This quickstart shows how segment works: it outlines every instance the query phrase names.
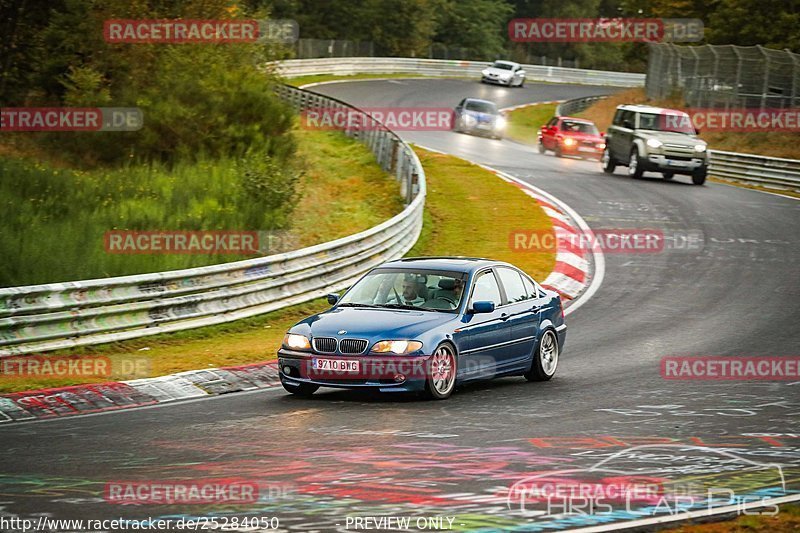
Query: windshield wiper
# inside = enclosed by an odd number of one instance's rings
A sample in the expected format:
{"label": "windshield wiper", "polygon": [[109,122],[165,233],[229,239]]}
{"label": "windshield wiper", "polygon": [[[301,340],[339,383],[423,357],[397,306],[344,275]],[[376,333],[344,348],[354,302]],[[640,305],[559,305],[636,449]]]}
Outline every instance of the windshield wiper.
{"label": "windshield wiper", "polygon": [[380,306],[369,304],[358,303],[352,302],[347,302],[339,304],[339,307],[354,307],[371,308],[375,308]]}
{"label": "windshield wiper", "polygon": [[389,303],[385,304],[382,304],[377,307],[379,307],[414,310],[422,310],[424,309],[417,306],[405,304],[393,303]]}

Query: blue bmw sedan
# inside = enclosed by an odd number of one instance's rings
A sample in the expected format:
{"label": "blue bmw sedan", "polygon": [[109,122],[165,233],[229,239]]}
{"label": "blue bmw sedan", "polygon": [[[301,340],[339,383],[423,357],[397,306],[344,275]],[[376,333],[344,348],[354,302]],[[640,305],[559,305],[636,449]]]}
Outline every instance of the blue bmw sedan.
{"label": "blue bmw sedan", "polygon": [[526,274],[510,264],[486,259],[454,257],[424,257],[402,259],[386,263],[368,272],[342,296],[328,295],[331,309],[302,320],[288,331],[278,353],[281,383],[289,393],[308,397],[321,387],[368,388],[384,392],[420,392],[433,399],[446,399],[458,384],[497,377],[521,375],[531,381],[544,381],[553,378],[566,335],[566,327],[562,304],[558,294],[544,289]]}

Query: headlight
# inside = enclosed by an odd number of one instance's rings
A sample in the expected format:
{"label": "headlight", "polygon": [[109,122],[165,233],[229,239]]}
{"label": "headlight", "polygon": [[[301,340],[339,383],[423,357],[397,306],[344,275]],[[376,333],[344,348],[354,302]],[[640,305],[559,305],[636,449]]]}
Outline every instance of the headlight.
{"label": "headlight", "polygon": [[576,144],[576,140],[570,137],[566,137],[565,139],[564,137],[563,144],[566,146],[572,146]]}
{"label": "headlight", "polygon": [[655,149],[660,148],[663,144],[660,140],[652,138],[651,138],[646,141],[647,146]]}
{"label": "headlight", "polygon": [[469,126],[474,126],[477,122],[477,121],[474,116],[469,115],[465,115],[464,118],[464,122]]}
{"label": "headlight", "polygon": [[378,353],[384,353],[405,354],[414,352],[422,348],[422,343],[418,341],[396,340],[387,340],[378,342],[373,346],[371,352]]}
{"label": "headlight", "polygon": [[487,68],[480,73],[484,76],[488,76],[489,72]]}
{"label": "headlight", "polygon": [[284,339],[283,344],[289,348],[298,349],[309,349],[311,346],[308,338],[302,335],[296,334],[287,333]]}
{"label": "headlight", "polygon": [[700,144],[694,146],[695,151],[701,153],[706,151],[706,145]]}
{"label": "headlight", "polygon": [[495,122],[495,125],[496,129],[503,129],[505,128],[507,123],[505,118],[501,116],[498,116]]}

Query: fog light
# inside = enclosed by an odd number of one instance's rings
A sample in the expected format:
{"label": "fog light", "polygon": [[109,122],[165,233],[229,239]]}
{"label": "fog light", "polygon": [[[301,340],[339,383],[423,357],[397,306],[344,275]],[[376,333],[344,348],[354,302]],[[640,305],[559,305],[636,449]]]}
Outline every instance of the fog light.
{"label": "fog light", "polygon": [[394,377],[394,381],[399,383],[405,381],[405,376],[402,374],[396,374]]}
{"label": "fog light", "polygon": [[284,374],[289,375],[291,375],[291,367],[287,365],[288,366],[284,366],[283,369]]}

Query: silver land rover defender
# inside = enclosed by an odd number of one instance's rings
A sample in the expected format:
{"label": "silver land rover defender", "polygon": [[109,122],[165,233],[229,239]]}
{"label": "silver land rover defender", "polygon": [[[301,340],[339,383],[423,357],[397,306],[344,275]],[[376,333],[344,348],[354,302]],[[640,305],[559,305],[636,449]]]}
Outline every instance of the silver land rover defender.
{"label": "silver land rover defender", "polygon": [[639,179],[645,171],[661,172],[664,178],[668,180],[673,178],[675,174],[690,175],[694,184],[701,185],[706,181],[708,165],[707,143],[697,137],[697,131],[688,115],[682,111],[639,105],[622,105],[617,108],[612,124],[608,129],[606,137],[606,146],[601,160],[604,172],[613,173],[617,165],[628,166],[628,175]]}

